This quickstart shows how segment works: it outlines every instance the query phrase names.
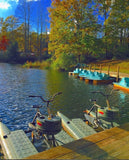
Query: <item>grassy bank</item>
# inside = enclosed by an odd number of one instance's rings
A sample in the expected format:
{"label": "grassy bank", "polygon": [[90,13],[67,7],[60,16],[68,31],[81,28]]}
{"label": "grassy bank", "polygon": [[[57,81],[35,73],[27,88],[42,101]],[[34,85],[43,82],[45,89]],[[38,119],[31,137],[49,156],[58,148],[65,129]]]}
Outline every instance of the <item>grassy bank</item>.
{"label": "grassy bank", "polygon": [[[96,69],[100,69],[100,65],[102,66],[102,70],[108,70],[108,66],[110,66],[110,71],[118,72],[117,71],[118,65],[119,67],[119,72],[124,73],[128,73],[129,75],[129,60],[102,60],[104,61],[100,61],[88,64],[89,65],[93,66],[92,67],[92,69],[94,69],[94,65]],[[33,68],[44,69],[48,69],[51,67],[51,63],[50,60],[48,61],[43,61],[41,62],[37,61],[32,63],[32,62],[27,61],[23,66],[23,67],[28,68]]]}
{"label": "grassy bank", "polygon": [[118,65],[119,67],[119,72],[124,73],[128,73],[129,75],[129,60],[105,60],[97,62],[93,63],[91,63],[89,64],[93,67],[91,68],[94,69],[94,64],[96,69],[100,69],[100,64],[102,66],[102,70],[108,70],[108,66],[110,66],[110,71],[118,72],[117,71]]}
{"label": "grassy bank", "polygon": [[32,63],[31,61],[27,61],[23,66],[23,68],[35,68],[42,69],[46,69],[50,68],[51,63],[49,62],[51,61],[45,61],[39,62],[41,61],[36,61]]}

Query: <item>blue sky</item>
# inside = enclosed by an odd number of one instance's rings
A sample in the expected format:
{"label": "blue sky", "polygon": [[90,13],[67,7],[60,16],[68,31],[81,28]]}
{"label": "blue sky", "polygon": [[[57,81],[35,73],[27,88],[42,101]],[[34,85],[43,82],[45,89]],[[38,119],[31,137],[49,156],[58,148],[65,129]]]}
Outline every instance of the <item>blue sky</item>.
{"label": "blue sky", "polygon": [[[31,12],[31,16],[33,20],[32,24],[31,22],[32,30],[36,30],[37,26],[36,28],[37,22],[37,11],[39,6],[42,6],[43,9],[42,10],[45,21],[48,21],[44,23],[46,23],[47,23],[47,27],[49,30],[50,26],[48,12],[47,8],[50,7],[51,3],[51,0],[25,0],[28,2],[26,3],[31,3],[32,9],[33,12]],[[0,0],[0,17],[6,18],[6,17],[11,15],[18,16],[20,14],[19,11],[19,7],[22,1],[23,3],[23,0],[22,0]],[[100,17],[99,15],[99,21],[102,21],[99,23],[103,23],[103,17]],[[46,24],[44,25],[44,32],[46,29]],[[22,22],[22,19],[21,20]]]}
{"label": "blue sky", "polygon": [[[20,2],[23,0],[0,0],[0,17],[6,18],[8,16],[12,15],[17,16],[15,15],[16,13],[15,11],[19,10],[18,9],[19,4],[20,6]],[[33,6],[33,16],[32,14],[33,18],[37,19],[36,18],[36,13],[35,15],[38,5],[38,3],[42,4],[43,8],[44,15],[47,15],[47,18],[49,22],[48,14],[47,8],[50,7],[51,1],[52,0],[25,0],[28,2],[26,3],[31,3]],[[49,23],[48,21],[48,26],[49,28]]]}
{"label": "blue sky", "polygon": [[14,15],[15,11],[16,8],[18,4],[18,0],[0,0],[0,17],[4,17],[5,18],[10,15]]}

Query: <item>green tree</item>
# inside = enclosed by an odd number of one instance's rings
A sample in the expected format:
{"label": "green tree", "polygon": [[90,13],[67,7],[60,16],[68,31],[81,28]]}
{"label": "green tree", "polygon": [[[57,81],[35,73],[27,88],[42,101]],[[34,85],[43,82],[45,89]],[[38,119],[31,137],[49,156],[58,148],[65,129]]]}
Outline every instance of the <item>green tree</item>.
{"label": "green tree", "polygon": [[8,60],[10,62],[15,63],[13,62],[17,63],[19,60],[18,46],[18,44],[15,40],[15,42],[12,42],[9,46],[7,50]]}
{"label": "green tree", "polygon": [[13,16],[8,16],[4,21],[1,17],[0,25],[1,35],[7,36],[10,41],[14,39],[15,35],[15,30],[17,29],[18,23],[18,19]]}
{"label": "green tree", "polygon": [[108,58],[106,59],[110,58],[110,54],[108,49],[109,45],[108,44],[108,39],[107,41],[108,37],[108,30],[109,28],[107,24],[107,20],[110,14],[112,5],[112,0],[100,0],[96,1],[96,2],[98,10],[99,19],[98,20],[101,25],[101,31],[103,42],[103,49],[105,53],[105,58]]}
{"label": "green tree", "polygon": [[107,40],[108,42],[110,47],[108,48],[113,51],[113,56],[117,58],[122,58],[129,57],[129,53],[128,55],[129,49],[129,44],[128,40],[129,34],[129,8],[128,10],[129,2],[127,0],[123,1],[122,0],[118,0],[114,2],[114,5],[112,5],[112,9],[110,13],[110,15],[107,20],[106,23],[108,27],[107,28],[107,35],[108,33]]}
{"label": "green tree", "polygon": [[97,24],[97,18],[94,14],[94,5],[88,0],[87,1],[83,0],[61,0],[63,1],[58,0],[54,0],[50,9],[49,9],[51,21],[50,42],[48,47],[49,53],[51,53],[56,59],[59,58],[61,53],[70,54],[74,54],[78,62],[82,61],[81,60],[81,56],[92,54],[93,49],[92,51],[91,46],[95,45],[96,36],[97,38],[97,33],[99,30],[98,28],[99,24]]}
{"label": "green tree", "polygon": [[24,52],[24,46],[25,42],[24,35],[24,24],[20,24],[15,31],[15,40],[16,40],[18,44],[19,52]]}

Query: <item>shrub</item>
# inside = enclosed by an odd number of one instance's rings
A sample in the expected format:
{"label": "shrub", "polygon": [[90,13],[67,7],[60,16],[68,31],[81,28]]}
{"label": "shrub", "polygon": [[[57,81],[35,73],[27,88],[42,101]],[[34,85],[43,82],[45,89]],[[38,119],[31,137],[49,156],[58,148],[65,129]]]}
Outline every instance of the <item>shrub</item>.
{"label": "shrub", "polygon": [[43,62],[37,61],[34,62],[28,61],[22,66],[25,68],[33,68],[46,69],[50,68],[50,61],[41,61]]}
{"label": "shrub", "polygon": [[72,66],[76,64],[75,56],[72,54],[67,54],[63,53],[53,62],[52,67],[53,69],[60,70],[65,70],[65,71],[69,70]]}

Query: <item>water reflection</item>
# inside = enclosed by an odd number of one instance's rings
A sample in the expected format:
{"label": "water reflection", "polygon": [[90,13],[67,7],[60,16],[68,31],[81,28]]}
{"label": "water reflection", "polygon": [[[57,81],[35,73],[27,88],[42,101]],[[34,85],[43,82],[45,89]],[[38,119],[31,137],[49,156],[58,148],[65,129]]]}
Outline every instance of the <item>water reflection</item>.
{"label": "water reflection", "polygon": [[121,99],[124,103],[126,96],[126,95],[122,92],[120,92],[120,101]]}
{"label": "water reflection", "polygon": [[[51,109],[53,113],[56,113],[58,110],[70,118],[74,118],[78,117],[83,118],[83,110],[91,108],[92,103],[88,100],[92,98],[96,99],[98,104],[102,106],[106,106],[105,97],[99,94],[93,94],[90,92],[99,90],[103,92],[108,93],[112,90],[113,86],[111,85],[98,85],[86,84],[85,82],[75,78],[72,76],[68,76],[68,73],[63,73],[55,71],[50,70],[28,69],[24,69],[19,66],[0,63],[0,110],[1,110],[0,114],[0,118],[3,118],[3,122],[10,126],[12,130],[17,129],[26,129],[28,124],[33,118],[35,110],[31,108],[31,104],[42,104],[42,101],[38,98],[29,98],[28,95],[41,95],[45,98],[49,98],[55,93],[61,91],[64,93],[56,97],[54,102],[51,105]],[[118,107],[120,110],[120,116],[119,123],[124,123],[129,121],[128,115],[129,111],[129,104],[128,100],[129,98],[129,94],[121,91],[115,91],[110,98],[110,105]],[[46,113],[46,108],[42,108],[42,113]]]}

